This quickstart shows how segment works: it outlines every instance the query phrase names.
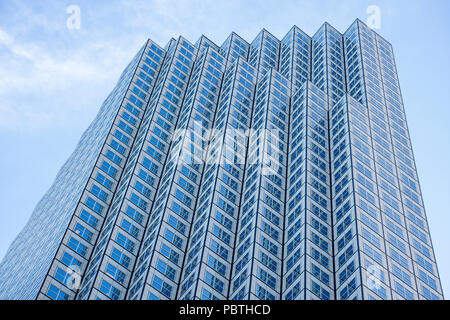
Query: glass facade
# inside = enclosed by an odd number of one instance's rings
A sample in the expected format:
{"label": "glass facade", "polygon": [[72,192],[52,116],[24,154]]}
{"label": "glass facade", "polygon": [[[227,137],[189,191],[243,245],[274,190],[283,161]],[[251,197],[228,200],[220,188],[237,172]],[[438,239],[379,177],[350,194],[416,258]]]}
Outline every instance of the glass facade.
{"label": "glass facade", "polygon": [[122,74],[115,88],[102,105],[96,118],[82,136],[74,152],[60,170],[52,186],[35,208],[29,221],[11,245],[0,266],[0,299],[140,299],[321,300],[372,299],[443,299],[443,295],[415,165],[395,63],[392,45],[357,19],[343,34],[325,22],[312,38],[295,26],[280,40],[264,29],[249,43],[233,32],[220,47],[203,35],[194,45],[182,37],[170,40],[164,48],[149,39]]}

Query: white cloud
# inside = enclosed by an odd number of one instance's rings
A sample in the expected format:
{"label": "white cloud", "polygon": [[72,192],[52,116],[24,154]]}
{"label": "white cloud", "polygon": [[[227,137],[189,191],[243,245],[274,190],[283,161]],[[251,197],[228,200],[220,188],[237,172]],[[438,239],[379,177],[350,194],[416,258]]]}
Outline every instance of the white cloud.
{"label": "white cloud", "polygon": [[4,30],[0,29],[0,44],[1,44],[8,47],[14,42],[14,39],[6,32]]}

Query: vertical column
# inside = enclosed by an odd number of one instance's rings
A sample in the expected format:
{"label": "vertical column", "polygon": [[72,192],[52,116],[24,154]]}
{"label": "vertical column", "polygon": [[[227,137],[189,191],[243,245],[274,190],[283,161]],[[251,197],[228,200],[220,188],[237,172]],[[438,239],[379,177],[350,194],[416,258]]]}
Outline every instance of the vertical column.
{"label": "vertical column", "polygon": [[282,299],[322,299],[326,300],[334,298],[333,260],[331,212],[331,204],[328,132],[327,95],[308,81],[294,94],[291,101],[288,168],[285,222],[283,248],[283,290]]}
{"label": "vertical column", "polygon": [[130,284],[131,274],[137,258],[139,248],[144,238],[144,232],[167,155],[169,145],[180,110],[196,51],[194,47],[181,37],[175,42],[171,41],[153,93],[148,105],[142,125],[137,136],[137,143],[132,150],[123,176],[120,181],[119,192],[115,198],[88,270],[78,297],[80,299],[123,299]]}
{"label": "vertical column", "polygon": [[400,198],[397,175],[394,164],[393,151],[386,109],[383,99],[383,87],[381,81],[380,65],[378,61],[375,38],[375,33],[362,23],[357,22],[361,49],[361,56],[364,84],[366,88],[366,95],[369,117],[370,133],[374,155],[376,175],[375,179],[377,186],[379,205],[383,221],[383,231],[381,235],[384,239],[385,245],[384,252],[386,252],[392,299],[399,299],[397,291],[401,291],[403,298],[411,299],[412,293],[417,290],[412,276],[411,255],[408,248],[406,230],[402,231],[396,223],[405,229],[402,205]]}
{"label": "vertical column", "polygon": [[312,38],[312,50],[311,71],[312,81],[318,88],[327,93],[328,97],[328,101],[330,108],[335,105],[344,94],[346,90],[345,81],[345,72],[343,46],[343,36],[335,29],[327,23],[324,23]]}
{"label": "vertical column", "polygon": [[280,51],[280,41],[270,33],[267,30],[263,29],[257,36],[253,41],[250,46],[249,54],[248,59],[249,64],[258,70],[258,78],[272,68],[275,70],[278,70],[279,57]]}
{"label": "vertical column", "polygon": [[420,300],[424,298],[430,300],[443,299],[443,295],[429,231],[417,174],[413,153],[411,146],[406,120],[395,63],[392,46],[377,34],[375,34],[384,98],[393,148],[393,156],[396,169],[406,226],[411,253],[414,273]]}
{"label": "vertical column", "polygon": [[223,54],[227,61],[226,66],[226,71],[231,66],[238,57],[240,57],[246,61],[249,53],[249,44],[243,39],[233,31],[230,35],[221,46],[221,54]]}
{"label": "vertical column", "polygon": [[232,263],[236,229],[244,174],[245,154],[247,147],[247,132],[250,123],[252,102],[256,71],[241,58],[237,58],[230,68],[225,73],[215,119],[211,140],[208,151],[202,183],[195,214],[180,286],[177,294],[177,299],[225,299],[227,295]]}
{"label": "vertical column", "polygon": [[[144,248],[149,253],[149,257],[140,269],[136,271],[136,276],[144,275],[145,285],[140,299],[175,299],[190,235],[191,226],[201,181],[204,163],[204,153],[209,141],[209,137],[218,97],[225,59],[211,48],[204,50],[195,64],[188,90],[169,154],[169,158],[163,172],[147,234],[149,239]],[[131,290],[129,297],[133,298],[135,293]]]}
{"label": "vertical column", "polygon": [[[108,104],[104,105],[92,126],[105,128],[104,132],[97,132],[99,138],[97,142],[101,142],[101,151],[82,194],[45,280],[42,285],[38,299],[58,299],[62,297],[73,299],[79,287],[78,281],[85,272],[87,266],[98,238],[114,196],[118,191],[118,184],[130,153],[130,148],[135,144],[137,131],[143,118],[143,115],[164,55],[162,49],[149,40],[136,57],[121,77],[119,90],[123,95],[110,96]],[[86,141],[85,147],[97,148]]]}
{"label": "vertical column", "polygon": [[[410,209],[418,209],[417,213],[421,214],[421,199],[402,184],[400,178],[407,177],[402,173],[408,171],[413,178],[416,173],[395,158],[399,155],[405,159],[412,159],[412,153],[409,144],[409,139],[399,134],[393,127],[403,126],[404,114],[398,102],[400,101],[399,90],[393,96],[390,82],[383,81],[382,72],[386,75],[394,75],[393,70],[385,62],[382,68],[380,57],[381,53],[378,49],[377,35],[358,19],[346,33],[346,56],[353,61],[347,64],[349,78],[348,81],[350,94],[354,96],[366,106],[368,114],[368,138],[364,136],[360,138],[367,143],[366,155],[373,153],[373,163],[370,167],[367,159],[363,156],[360,162],[366,160],[368,168],[359,163],[362,170],[366,169],[372,177],[373,187],[368,189],[374,193],[373,201],[376,210],[372,215],[373,219],[368,219],[362,224],[369,226],[373,225],[371,234],[367,229],[361,230],[363,238],[374,246],[369,255],[376,256],[376,249],[381,250],[381,256],[386,259],[386,265],[377,264],[365,259],[364,264],[364,299],[374,298],[411,299],[418,299],[418,288],[415,273],[411,245],[418,244],[421,249],[422,245],[416,239],[421,236],[423,241],[429,245],[428,237],[407,220],[408,214],[408,204]],[[387,283],[391,293],[384,293],[383,283]],[[384,266],[387,270],[387,277],[384,277]],[[363,152],[366,145],[360,143]],[[359,186],[365,182],[359,181],[358,188],[363,188]],[[372,284],[374,276],[377,283]],[[438,291],[436,282],[433,283]],[[362,246],[369,246],[366,242]],[[371,276],[365,275],[372,272]],[[380,222],[379,226],[374,228]]]}
{"label": "vertical column", "polygon": [[332,181],[334,196],[333,219],[334,217],[336,286],[337,299],[367,299],[367,290],[372,291],[372,296],[386,299],[390,297],[385,244],[383,239],[379,236],[383,231],[382,220],[376,182],[375,167],[375,156],[371,145],[368,109],[347,94],[330,112],[331,137]]}
{"label": "vertical column", "polygon": [[279,68],[280,73],[290,81],[291,85],[291,92],[296,92],[306,81],[311,79],[310,69],[311,49],[311,38],[298,28],[299,27],[294,26],[281,41]]}
{"label": "vertical column", "polygon": [[282,247],[282,235],[284,220],[284,207],[287,147],[287,128],[289,101],[289,82],[275,70],[269,69],[265,75],[258,81],[249,140],[249,145],[245,173],[242,204],[240,208],[239,219],[233,264],[230,293],[230,299],[279,299],[281,292]]}

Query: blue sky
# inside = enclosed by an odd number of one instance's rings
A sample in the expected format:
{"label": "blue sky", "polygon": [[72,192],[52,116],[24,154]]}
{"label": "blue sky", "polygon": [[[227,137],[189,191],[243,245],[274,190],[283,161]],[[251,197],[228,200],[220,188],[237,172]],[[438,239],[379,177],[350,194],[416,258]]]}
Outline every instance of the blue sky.
{"label": "blue sky", "polygon": [[[148,37],[164,46],[170,38],[182,35],[194,43],[202,33],[220,45],[233,30],[249,41],[264,27],[280,38],[295,24],[312,36],[325,20],[343,33],[357,16],[365,22],[368,17],[366,10],[369,5],[377,5],[381,10],[381,29],[377,31],[393,44],[414,152],[445,297],[450,296],[450,255],[447,247],[450,243],[450,165],[450,68],[449,63],[450,41],[450,1],[380,1],[376,0],[288,1],[249,0],[245,1],[189,1],[185,0],[167,1],[97,0],[17,1],[0,1],[0,145],[2,153],[0,160],[0,259],[3,257],[10,243],[26,222],[36,204],[50,186],[57,172],[74,148],[81,134],[92,120],[124,68]],[[80,7],[81,29],[68,29],[66,23],[70,15],[65,11],[70,4]]]}

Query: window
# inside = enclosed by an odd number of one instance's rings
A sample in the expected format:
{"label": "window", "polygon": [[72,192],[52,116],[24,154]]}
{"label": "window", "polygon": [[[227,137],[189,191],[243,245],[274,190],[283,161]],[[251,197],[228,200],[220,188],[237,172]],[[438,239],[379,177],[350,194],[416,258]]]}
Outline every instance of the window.
{"label": "window", "polygon": [[91,197],[87,197],[86,204],[86,205],[94,211],[100,214],[102,213],[104,207],[99,203],[92,199]]}
{"label": "window", "polygon": [[347,283],[347,285],[340,291],[340,295],[341,299],[347,299],[356,289],[356,278],[353,279]]}
{"label": "window", "polygon": [[106,268],[106,273],[108,274],[119,283],[124,284],[125,277],[126,277],[125,273],[124,273],[114,266],[111,264],[109,262]]}
{"label": "window", "polygon": [[153,186],[154,182],[154,178],[144,171],[145,170],[140,169],[138,176],[141,178],[150,185]]}
{"label": "window", "polygon": [[128,144],[129,140],[129,138],[121,132],[120,131],[116,129],[114,135],[117,138],[122,142],[126,144]]}
{"label": "window", "polygon": [[216,271],[223,276],[227,275],[226,274],[226,266],[211,255],[208,255],[207,263],[212,269]]}
{"label": "window", "polygon": [[205,300],[219,300],[219,298],[215,296],[210,292],[204,288],[202,290],[202,298],[200,299]]}
{"label": "window", "polygon": [[117,169],[116,169],[110,165],[110,164],[105,161],[103,161],[101,167],[102,170],[106,173],[114,179],[117,173]]}
{"label": "window", "polygon": [[104,201],[106,201],[108,197],[108,193],[107,193],[97,186],[98,185],[93,184],[91,189],[91,193],[96,196],[100,199]]}
{"label": "window", "polygon": [[166,257],[170,259],[173,263],[177,264],[178,262],[180,257],[178,253],[171,249],[166,245],[163,243],[161,246],[161,254]]}
{"label": "window", "polygon": [[126,236],[119,232],[117,235],[116,240],[117,243],[119,244],[128,251],[132,253],[133,253],[135,247],[135,243],[126,237]]}
{"label": "window", "polygon": [[68,294],[67,294],[53,285],[50,285],[48,290],[47,292],[47,296],[54,300],[68,300],[69,298]]}
{"label": "window", "polygon": [[400,282],[395,281],[395,289],[397,293],[407,300],[414,300],[414,294],[399,283]]}
{"label": "window", "polygon": [[106,155],[107,158],[110,159],[110,160],[118,165],[120,165],[120,164],[122,160],[123,159],[110,150],[107,150]]}
{"label": "window", "polygon": [[84,211],[84,208],[80,214],[81,221],[82,220],[87,223],[95,229],[98,223],[98,219],[93,216],[85,210]]}
{"label": "window", "polygon": [[120,119],[118,126],[121,129],[125,132],[130,135],[133,133],[133,129],[130,126],[126,124],[121,120]]}
{"label": "window", "polygon": [[124,254],[119,250],[117,248],[113,248],[112,253],[111,251],[111,256],[115,261],[119,263],[126,268],[128,268],[130,262],[130,258]]}
{"label": "window", "polygon": [[168,278],[172,280],[175,280],[176,270],[160,259],[159,258],[156,267],[156,269],[166,276]]}
{"label": "window", "polygon": [[186,231],[186,225],[185,225],[174,216],[173,215],[169,215],[168,223],[174,228],[184,235]]}
{"label": "window", "polygon": [[115,287],[108,282],[104,280],[103,279],[99,289],[102,293],[109,297],[113,300],[118,300],[120,296],[121,293],[120,290]]}
{"label": "window", "polygon": [[172,286],[162,280],[162,279],[155,275],[152,282],[152,286],[163,294],[167,297],[170,298],[172,290]]}
{"label": "window", "polygon": [[65,285],[67,284],[67,281],[71,276],[64,271],[62,269],[58,268],[55,273],[54,278],[60,282]]}
{"label": "window", "polygon": [[93,236],[93,233],[83,226],[81,224],[77,223],[74,229],[74,232],[82,238],[89,242],[90,242]]}
{"label": "window", "polygon": [[135,189],[138,191],[147,198],[150,199],[151,194],[151,190],[143,185],[143,184],[138,181],[136,181],[135,184]]}
{"label": "window", "polygon": [[164,237],[170,242],[178,248],[181,249],[182,247],[183,240],[173,232],[167,228],[166,229]]}
{"label": "window", "polygon": [[311,289],[314,294],[323,300],[329,300],[330,298],[330,293],[326,290],[320,286],[320,285],[313,281],[311,281]]}
{"label": "window", "polygon": [[136,227],[126,219],[123,219],[121,225],[121,227],[131,235],[136,238],[138,238],[139,234],[139,229]]}
{"label": "window", "polygon": [[270,287],[275,290],[276,288],[276,278],[274,277],[268,272],[260,268],[258,268],[258,275],[259,279],[265,283]]}
{"label": "window", "polygon": [[128,206],[125,213],[131,218],[135,221],[141,224],[143,223],[143,215],[141,214],[136,210],[130,206]]}
{"label": "window", "polygon": [[61,262],[65,264],[67,266],[81,266],[81,262],[68,253],[66,252],[64,252],[62,258],[61,257]]}
{"label": "window", "polygon": [[116,140],[112,139],[110,144],[112,148],[119,152],[120,154],[124,154],[126,150],[123,146],[119,144]]}
{"label": "window", "polygon": [[224,282],[219,279],[210,273],[211,272],[206,271],[205,276],[205,282],[208,284],[217,291],[217,292],[222,293],[224,289]]}
{"label": "window", "polygon": [[259,285],[256,286],[257,296],[262,300],[275,300],[275,296],[272,294],[270,292]]}
{"label": "window", "polygon": [[112,186],[112,182],[103,175],[101,173],[97,173],[96,180],[98,182],[102,185],[108,189],[111,189]]}
{"label": "window", "polygon": [[130,201],[139,207],[144,210],[147,210],[148,203],[142,199],[134,193],[132,193],[130,199]]}
{"label": "window", "polygon": [[135,126],[137,121],[137,120],[128,113],[124,111],[122,114],[122,118],[124,119],[132,125]]}
{"label": "window", "polygon": [[68,245],[68,247],[75,251],[76,252],[80,255],[84,257],[85,256],[87,251],[87,247],[74,238],[72,236],[69,240]]}
{"label": "window", "polygon": [[437,287],[436,282],[433,277],[430,276],[426,274],[423,270],[419,269],[419,278],[425,283],[435,290],[437,291],[438,290]]}

